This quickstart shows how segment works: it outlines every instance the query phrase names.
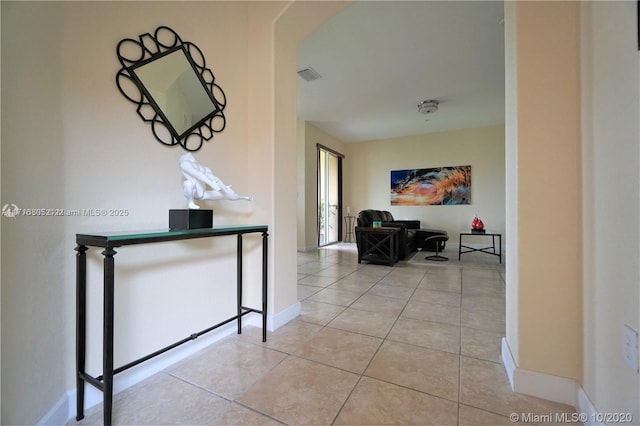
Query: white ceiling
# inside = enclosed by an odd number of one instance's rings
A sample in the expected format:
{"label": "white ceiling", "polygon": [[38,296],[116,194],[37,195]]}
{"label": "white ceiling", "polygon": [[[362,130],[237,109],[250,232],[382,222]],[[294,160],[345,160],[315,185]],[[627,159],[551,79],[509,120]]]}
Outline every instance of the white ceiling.
{"label": "white ceiling", "polygon": [[[322,75],[321,79],[308,82],[297,76],[298,119],[306,120],[344,142],[364,141],[485,126],[504,123],[504,58],[503,3],[483,1],[358,1],[324,24],[301,43],[298,49],[298,69],[310,66]],[[425,115],[418,113],[416,104],[425,99],[438,99],[441,105],[437,112]]]}

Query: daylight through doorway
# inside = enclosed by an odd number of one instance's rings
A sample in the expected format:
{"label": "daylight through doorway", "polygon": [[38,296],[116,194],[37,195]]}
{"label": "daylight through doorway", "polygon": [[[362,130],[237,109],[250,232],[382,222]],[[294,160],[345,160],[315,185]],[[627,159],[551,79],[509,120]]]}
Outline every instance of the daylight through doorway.
{"label": "daylight through doorway", "polygon": [[318,246],[322,247],[340,241],[342,237],[342,161],[343,155],[328,148],[318,145],[318,177],[317,181],[318,191],[318,220],[317,224],[318,234]]}

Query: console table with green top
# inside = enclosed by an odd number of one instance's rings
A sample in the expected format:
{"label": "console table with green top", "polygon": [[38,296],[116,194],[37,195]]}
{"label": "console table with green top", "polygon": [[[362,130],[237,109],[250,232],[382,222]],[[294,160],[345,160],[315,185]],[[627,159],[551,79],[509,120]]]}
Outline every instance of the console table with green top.
{"label": "console table with green top", "polygon": [[[268,226],[264,225],[247,225],[185,230],[165,230],[136,233],[116,233],[76,234],[76,354],[77,376],[77,420],[84,418],[84,387],[87,382],[103,392],[104,410],[104,425],[110,425],[112,418],[113,386],[113,376],[196,338],[233,321],[237,320],[238,334],[242,332],[242,316],[254,312],[262,315],[262,341],[266,342],[267,297]],[[194,333],[184,339],[120,367],[114,369],[113,363],[114,343],[114,292],[115,288],[114,257],[117,252],[114,249],[122,246],[224,236],[237,235],[237,315],[227,319],[202,331]],[[85,372],[86,350],[86,318],[87,284],[86,253],[89,247],[97,247],[104,248],[103,305],[103,371],[101,376],[93,377]],[[260,310],[242,306],[242,289],[243,285],[242,272],[243,246],[242,248],[243,234],[261,233],[262,237],[262,306]]]}

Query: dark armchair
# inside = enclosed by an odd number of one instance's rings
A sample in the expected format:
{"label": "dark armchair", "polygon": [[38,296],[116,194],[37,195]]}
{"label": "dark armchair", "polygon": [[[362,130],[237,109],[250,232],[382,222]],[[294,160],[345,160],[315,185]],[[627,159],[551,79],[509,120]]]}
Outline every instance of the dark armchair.
{"label": "dark armchair", "polygon": [[[447,231],[436,229],[422,229],[420,220],[395,220],[392,214],[387,211],[369,209],[361,211],[358,215],[355,231],[358,253],[358,262],[365,260],[378,263],[393,264],[398,260],[408,259],[417,250],[442,252],[448,239]],[[380,221],[382,229],[373,228],[373,221]],[[432,238],[438,236],[443,238]]]}
{"label": "dark armchair", "polygon": [[393,248],[399,260],[403,260],[409,257],[412,253],[416,251],[416,246],[414,240],[416,231],[420,229],[420,220],[395,220],[390,212],[370,209],[362,211],[358,214],[356,232],[356,237],[359,254],[365,249],[362,234],[364,232],[373,232],[373,221],[380,221],[382,227],[389,228],[398,228],[397,241],[397,247]]}

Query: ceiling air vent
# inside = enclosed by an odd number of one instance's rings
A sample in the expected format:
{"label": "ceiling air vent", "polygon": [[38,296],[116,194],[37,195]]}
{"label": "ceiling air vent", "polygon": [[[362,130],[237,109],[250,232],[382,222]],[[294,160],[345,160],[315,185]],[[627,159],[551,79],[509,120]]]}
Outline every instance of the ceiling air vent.
{"label": "ceiling air vent", "polygon": [[310,67],[306,67],[308,68],[304,68],[297,71],[298,75],[306,81],[308,82],[319,79],[322,77],[317,71]]}

